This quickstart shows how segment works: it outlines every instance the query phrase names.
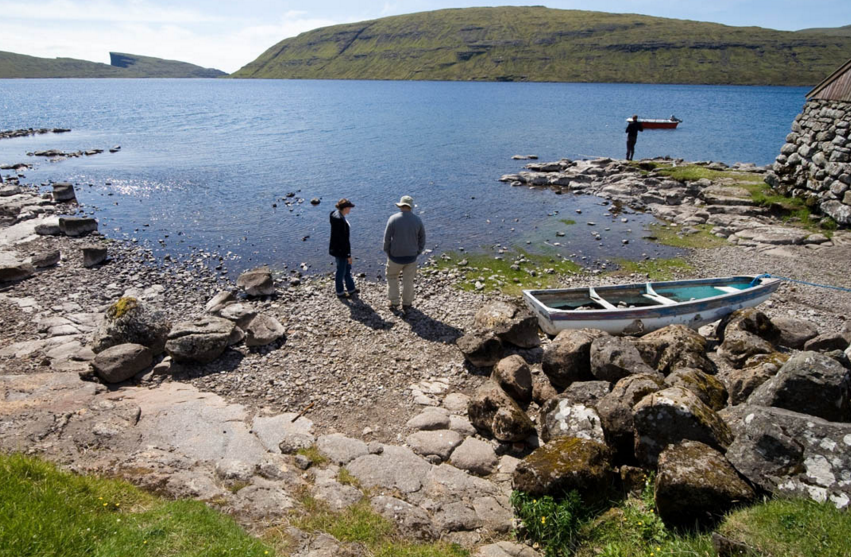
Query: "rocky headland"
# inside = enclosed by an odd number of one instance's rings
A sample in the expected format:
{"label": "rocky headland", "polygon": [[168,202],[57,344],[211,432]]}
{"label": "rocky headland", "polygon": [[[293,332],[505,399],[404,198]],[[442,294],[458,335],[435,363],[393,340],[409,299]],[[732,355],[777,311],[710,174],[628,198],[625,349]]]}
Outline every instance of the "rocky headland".
{"label": "rocky headland", "polygon": [[[847,292],[784,284],[770,302],[696,331],[674,326],[634,339],[584,329],[547,338],[515,297],[455,289],[464,269],[427,261],[420,273],[416,308],[405,315],[386,309],[384,284],[361,280],[359,296],[339,301],[326,275],[283,281],[266,268],[253,269],[231,284],[202,261],[157,260],[147,249],[101,236],[96,219],[79,213],[72,184],[53,184],[47,193],[23,182],[20,170],[0,184],[0,449],[43,455],[79,472],[115,475],[172,496],[197,498],[226,510],[254,530],[285,521],[307,493],[337,511],[365,501],[411,539],[455,541],[482,556],[537,555],[531,548],[508,539],[518,525],[508,499],[513,488],[540,495],[576,488],[588,501],[609,489],[633,490],[644,471],[657,472],[656,505],[665,522],[712,521],[729,509],[770,493],[801,495],[847,507],[851,496],[851,398]],[[687,254],[695,275],[773,274],[849,288],[850,232],[819,228],[819,221],[792,223],[779,207],[757,203],[748,184],[758,183],[765,168],[665,161],[595,160],[529,164],[526,171],[502,179],[513,184],[600,196],[602,203],[653,212],[678,237],[711,236],[721,245]],[[296,555],[362,554],[361,547],[290,527]],[[583,272],[558,277],[560,284],[599,284],[646,280],[646,276]],[[679,179],[666,168],[697,167],[720,173],[711,179]],[[690,474],[696,464],[713,474]]]}

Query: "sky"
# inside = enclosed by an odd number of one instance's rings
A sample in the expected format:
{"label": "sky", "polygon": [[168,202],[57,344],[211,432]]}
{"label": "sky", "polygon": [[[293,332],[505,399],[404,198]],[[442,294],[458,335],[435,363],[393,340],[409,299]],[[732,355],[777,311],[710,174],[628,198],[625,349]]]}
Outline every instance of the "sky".
{"label": "sky", "polygon": [[[109,52],[114,51],[182,61],[232,72],[252,61],[264,51],[281,40],[318,27],[437,9],[497,5],[493,2],[434,0],[336,0],[286,1],[258,0],[222,1],[184,0],[0,0],[0,50],[48,58],[65,57],[109,63]],[[573,0],[551,0],[543,4],[550,8],[575,9],[638,14],[713,22],[738,26],[757,26],[784,30],[851,25],[851,0]],[[542,5],[540,1],[527,5]]]}

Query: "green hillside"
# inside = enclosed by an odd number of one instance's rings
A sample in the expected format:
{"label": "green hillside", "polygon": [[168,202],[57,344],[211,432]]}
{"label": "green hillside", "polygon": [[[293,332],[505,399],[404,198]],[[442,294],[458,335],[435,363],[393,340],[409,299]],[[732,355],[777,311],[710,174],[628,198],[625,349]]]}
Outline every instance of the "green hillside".
{"label": "green hillside", "polygon": [[820,34],[830,36],[836,36],[851,37],[851,25],[846,26],[833,28],[814,28],[804,29],[797,32],[801,33]]}
{"label": "green hillside", "polygon": [[216,77],[227,74],[218,70],[211,70],[187,63],[134,55],[117,53],[110,53],[114,65],[99,63],[69,58],[48,59],[0,51],[0,78],[165,78]]}
{"label": "green hillside", "polygon": [[778,31],[752,27],[731,27],[717,24],[634,15],[528,7],[450,9],[406,15],[318,29],[281,41],[232,76],[243,78],[442,80],[608,82],[814,85],[851,57],[851,37]]}

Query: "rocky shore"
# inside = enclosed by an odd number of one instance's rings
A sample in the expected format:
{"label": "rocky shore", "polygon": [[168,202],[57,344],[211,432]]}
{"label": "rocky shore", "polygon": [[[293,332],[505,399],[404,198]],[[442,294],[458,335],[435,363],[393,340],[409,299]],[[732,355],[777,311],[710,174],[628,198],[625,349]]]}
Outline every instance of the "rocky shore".
{"label": "rocky shore", "polygon": [[[528,318],[503,309],[517,301],[508,297],[457,290],[458,271],[426,263],[419,277],[416,309],[403,315],[386,309],[384,284],[361,281],[359,296],[340,301],[332,294],[331,278],[318,276],[283,282],[261,268],[230,284],[201,261],[159,261],[146,249],[99,236],[95,219],[76,215],[72,186],[57,184],[44,196],[11,177],[0,190],[0,448],[44,455],[79,471],[119,475],[169,495],[196,497],[229,511],[253,528],[285,519],[306,492],[338,510],[365,500],[413,539],[445,539],[474,549],[481,556],[535,555],[529,547],[507,541],[514,524],[508,497],[514,487],[534,492],[628,481],[632,470],[658,468],[672,494],[682,487],[674,464],[697,451],[708,465],[734,466],[725,501],[777,490],[782,481],[765,485],[747,447],[759,442],[740,420],[787,421],[794,430],[801,419],[776,413],[805,410],[839,446],[835,455],[807,445],[800,451],[814,462],[832,458],[849,468],[848,426],[847,319],[851,305],[847,293],[786,284],[759,311],[691,336],[687,375],[660,353],[666,341],[546,338],[535,329],[515,337],[499,324]],[[690,252],[688,259],[700,275],[756,274],[764,272],[851,288],[847,275],[851,238],[846,230],[824,234],[788,224],[725,181],[677,181],[660,174],[653,160],[637,164],[601,159],[529,164],[527,171],[503,179],[514,184],[598,195],[606,202],[646,210],[674,224],[684,236],[707,231],[730,242],[726,247]],[[812,353],[836,384],[839,415],[825,414],[822,406],[794,408],[780,403],[785,382],[787,363]],[[589,462],[605,462],[576,486],[560,476],[544,483],[536,465],[553,449],[566,454],[581,447]],[[690,408],[702,436],[684,436],[650,425],[671,391]],[[789,476],[787,491],[847,504],[848,486],[820,474]],[[358,549],[321,535],[289,529],[299,555],[358,554]],[[603,284],[643,278],[589,273],[558,278],[564,283]],[[484,357],[475,356],[481,334],[492,339]],[[567,380],[571,361],[589,372]],[[661,505],[671,517],[681,512],[663,496]],[[625,345],[589,351],[597,340]],[[636,430],[654,443],[633,443]],[[613,354],[626,352],[637,357],[617,362]],[[671,442],[684,454],[662,450]],[[765,170],[740,165],[748,173]]]}

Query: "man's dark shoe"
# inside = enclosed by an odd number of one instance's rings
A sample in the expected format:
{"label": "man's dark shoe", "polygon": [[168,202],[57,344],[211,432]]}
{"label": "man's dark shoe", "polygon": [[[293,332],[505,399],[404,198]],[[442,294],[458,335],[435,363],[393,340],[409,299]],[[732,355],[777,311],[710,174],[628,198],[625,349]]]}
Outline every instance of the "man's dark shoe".
{"label": "man's dark shoe", "polygon": [[354,296],[358,294],[360,292],[358,288],[354,288],[356,289],[347,292],[350,296]]}

